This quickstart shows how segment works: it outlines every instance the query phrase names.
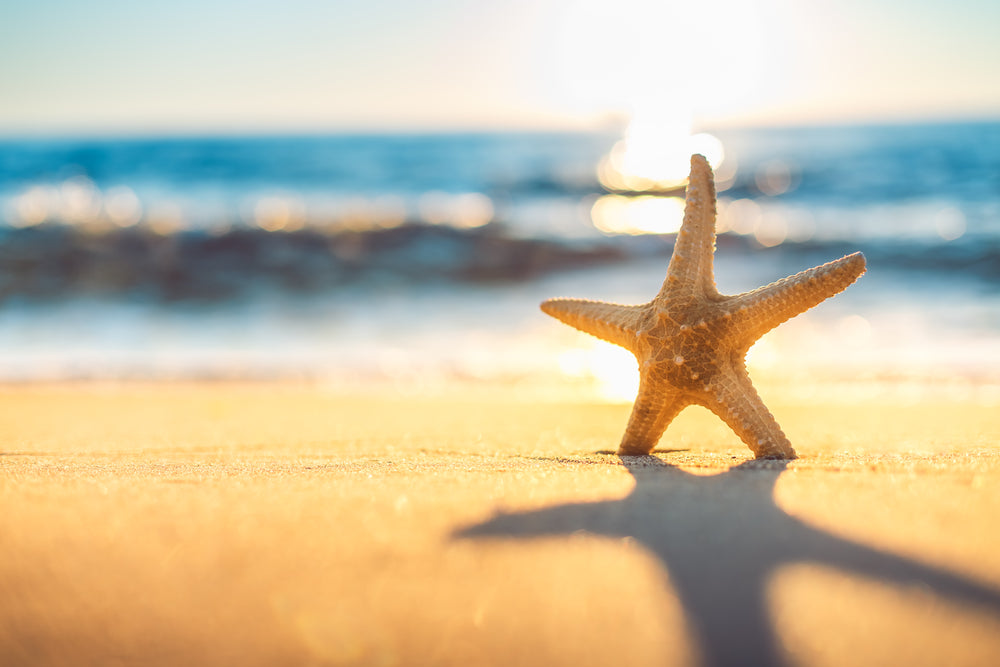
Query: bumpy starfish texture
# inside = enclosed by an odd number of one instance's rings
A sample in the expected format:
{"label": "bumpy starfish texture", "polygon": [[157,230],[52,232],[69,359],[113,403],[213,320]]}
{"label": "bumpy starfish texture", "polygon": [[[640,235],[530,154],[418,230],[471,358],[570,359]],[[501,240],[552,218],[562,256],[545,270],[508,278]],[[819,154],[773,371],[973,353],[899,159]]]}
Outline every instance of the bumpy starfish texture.
{"label": "bumpy starfish texture", "polygon": [[541,304],[542,311],[576,328],[631,351],[638,359],[640,375],[639,391],[618,452],[624,455],[650,454],[672,419],[684,408],[695,403],[709,409],[729,425],[758,458],[796,458],[793,447],[751,384],[745,365],[745,354],[753,343],[771,329],[845,289],[866,271],[863,254],[855,253],[742,294],[727,297],[716,290],[713,267],[715,243],[716,197],[712,170],[703,156],[693,155],[686,197],[685,213],[662,288],[650,303],[632,306],[575,299],[550,299]]}

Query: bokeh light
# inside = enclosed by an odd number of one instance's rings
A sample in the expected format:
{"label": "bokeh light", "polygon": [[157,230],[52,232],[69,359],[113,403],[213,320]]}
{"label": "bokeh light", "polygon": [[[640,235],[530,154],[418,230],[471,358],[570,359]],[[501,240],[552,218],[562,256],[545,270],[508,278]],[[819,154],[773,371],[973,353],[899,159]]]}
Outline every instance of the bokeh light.
{"label": "bokeh light", "polygon": [[290,197],[270,196],[261,198],[254,207],[254,220],[257,226],[269,232],[290,231],[301,229],[305,221],[305,206],[298,198]]}
{"label": "bokeh light", "polygon": [[117,186],[109,189],[106,193],[104,203],[105,211],[110,221],[120,227],[129,227],[138,223],[142,216],[142,205],[136,193],[130,188],[126,186]]}
{"label": "bokeh light", "polygon": [[454,194],[437,191],[432,191],[424,194],[419,198],[418,207],[421,220],[431,225],[448,225],[460,228],[471,228],[480,227],[492,221],[494,214],[494,207],[490,198],[480,193],[468,193]]}
{"label": "bokeh light", "polygon": [[786,161],[778,159],[772,159],[760,165],[755,173],[755,183],[760,192],[769,196],[776,196],[788,192],[793,186],[793,166]]}
{"label": "bokeh light", "polygon": [[47,220],[50,214],[55,196],[53,189],[41,186],[33,186],[18,197],[13,207],[14,211],[10,219],[13,225],[23,227],[37,225]]}
{"label": "bokeh light", "polygon": [[965,234],[966,228],[966,220],[964,215],[958,207],[954,206],[947,206],[940,209],[937,213],[934,220],[937,233],[944,241],[953,241],[959,239]]}
{"label": "bokeh light", "polygon": [[593,203],[591,210],[592,222],[604,234],[665,234],[677,232],[683,220],[684,210],[684,200],[678,197],[665,197],[647,196],[631,197],[611,194],[600,197]]}

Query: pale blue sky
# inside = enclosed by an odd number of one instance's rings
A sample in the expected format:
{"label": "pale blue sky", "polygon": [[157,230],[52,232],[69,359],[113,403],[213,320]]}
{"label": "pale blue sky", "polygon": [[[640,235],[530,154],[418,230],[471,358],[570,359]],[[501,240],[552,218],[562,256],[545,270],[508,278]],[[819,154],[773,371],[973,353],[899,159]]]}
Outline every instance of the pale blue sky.
{"label": "pale blue sky", "polygon": [[478,0],[186,0],[131,2],[120,0],[0,0],[0,133],[98,132],[105,133],[276,131],[363,129],[577,128],[639,110],[680,109],[699,123],[801,123],[963,117],[1000,117],[1000,3],[993,0],[812,0],[665,2],[661,0],[509,0],[492,4]]}

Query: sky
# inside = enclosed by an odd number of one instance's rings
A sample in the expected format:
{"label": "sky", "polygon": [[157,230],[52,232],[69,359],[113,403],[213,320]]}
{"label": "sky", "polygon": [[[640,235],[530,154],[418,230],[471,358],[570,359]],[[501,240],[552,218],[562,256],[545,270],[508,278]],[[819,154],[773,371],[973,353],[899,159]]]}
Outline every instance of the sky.
{"label": "sky", "polygon": [[1000,117],[1000,3],[993,0],[706,0],[684,3],[661,0],[508,0],[494,3],[475,0],[153,0],[0,0],[0,134],[133,133],[359,130],[584,129],[639,116],[673,115],[697,126],[802,124]]}

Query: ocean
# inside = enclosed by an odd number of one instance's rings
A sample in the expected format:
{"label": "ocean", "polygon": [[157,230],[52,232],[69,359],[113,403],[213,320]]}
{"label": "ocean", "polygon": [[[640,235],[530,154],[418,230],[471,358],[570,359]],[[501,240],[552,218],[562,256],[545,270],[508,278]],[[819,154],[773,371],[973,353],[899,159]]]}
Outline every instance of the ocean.
{"label": "ocean", "polygon": [[[0,381],[103,379],[305,379],[347,388],[386,385],[415,393],[457,383],[513,385],[527,392],[566,392],[627,401],[636,375],[627,353],[590,339],[541,314],[537,304],[546,297],[567,296],[639,303],[653,297],[664,276],[682,206],[678,198],[637,193],[598,178],[623,137],[612,132],[212,137],[4,139],[0,149]],[[1000,123],[971,123],[724,130],[712,132],[720,151],[717,280],[722,293],[742,292],[859,249],[867,255],[868,273],[844,293],[774,330],[751,349],[747,362],[755,381],[786,387],[795,395],[833,401],[838,392],[821,389],[857,383],[903,393],[946,389],[957,394],[996,397],[1000,379]]]}

